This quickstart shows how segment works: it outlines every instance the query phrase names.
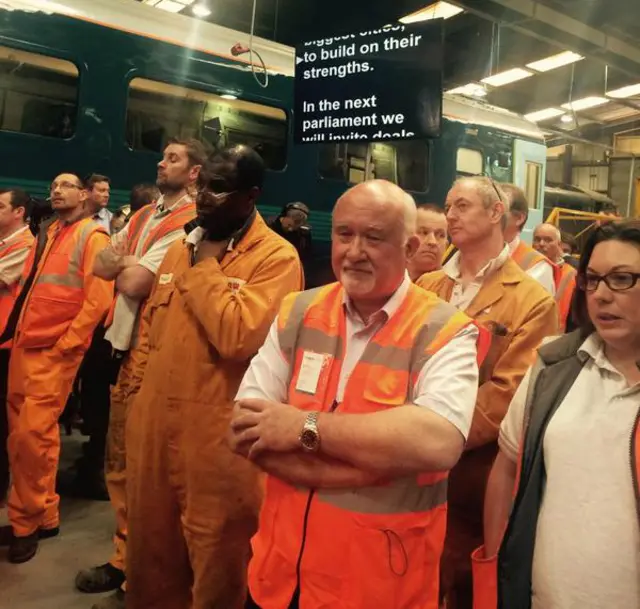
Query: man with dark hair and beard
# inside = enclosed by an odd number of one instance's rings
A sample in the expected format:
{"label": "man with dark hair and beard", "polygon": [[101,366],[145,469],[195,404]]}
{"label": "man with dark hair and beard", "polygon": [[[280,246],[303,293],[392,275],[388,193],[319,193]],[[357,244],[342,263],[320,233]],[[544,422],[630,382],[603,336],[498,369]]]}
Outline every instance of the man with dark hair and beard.
{"label": "man with dark hair and beard", "polygon": [[138,345],[139,321],[154,283],[159,268],[170,246],[185,235],[184,226],[196,216],[196,209],[192,196],[199,173],[206,159],[206,151],[198,140],[172,140],[165,149],[162,160],[158,163],[157,182],[161,195],[157,201],[143,207],[133,215],[128,224],[112,238],[110,246],[102,251],[96,261],[94,272],[98,277],[115,280],[117,294],[105,323],[106,330],[105,339],[110,345],[112,356],[112,384],[106,453],[105,477],[110,500],[115,511],[117,528],[114,538],[115,552],[108,563],[80,572],[76,579],[76,587],[83,592],[94,593],[115,590],[114,594],[93,605],[94,609],[125,609],[125,574],[127,535],[127,510],[125,426],[129,406],[141,380],[140,375],[146,361]]}
{"label": "man with dark hair and beard", "polygon": [[262,492],[257,468],[232,452],[225,441],[237,391],[248,364],[263,343],[285,295],[303,288],[301,263],[294,247],[268,228],[255,206],[264,178],[264,164],[256,151],[242,145],[218,152],[200,171],[196,198],[197,224],[185,239],[173,243],[161,265],[143,317],[140,344],[146,366],[140,389],[131,407],[127,423],[127,483],[129,528],[127,570],[129,608],[175,609],[179,607],[215,607],[235,609],[243,608],[251,537],[256,530]]}

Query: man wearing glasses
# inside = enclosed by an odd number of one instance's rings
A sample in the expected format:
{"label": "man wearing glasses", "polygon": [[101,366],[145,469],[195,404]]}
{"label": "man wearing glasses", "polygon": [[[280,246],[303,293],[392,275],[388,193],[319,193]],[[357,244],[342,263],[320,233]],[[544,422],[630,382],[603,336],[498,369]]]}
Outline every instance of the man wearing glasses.
{"label": "man wearing glasses", "polygon": [[442,593],[449,609],[472,609],[471,552],[482,543],[483,525],[483,503],[488,475],[497,451],[498,430],[510,402],[534,356],[534,352],[544,337],[555,334],[558,326],[557,308],[553,298],[539,283],[523,272],[512,258],[504,233],[510,202],[500,187],[487,177],[471,177],[458,180],[447,195],[445,206],[450,237],[458,252],[438,271],[426,274],[416,282],[420,287],[433,292],[465,312],[492,333],[491,348],[480,370],[479,388],[473,421],[463,456],[451,473],[449,481],[449,505],[447,535],[442,563]]}
{"label": "man wearing glasses", "polygon": [[114,536],[114,552],[108,563],[80,571],[76,578],[76,588],[87,593],[114,591],[111,596],[101,599],[93,606],[98,609],[115,609],[125,606],[125,574],[127,539],[127,509],[125,427],[129,405],[140,383],[145,361],[138,347],[140,319],[160,266],[170,246],[185,235],[185,225],[195,218],[196,210],[192,196],[196,180],[207,155],[202,143],[197,140],[172,140],[165,149],[158,166],[156,183],[162,195],[158,201],[145,206],[135,213],[125,228],[112,237],[111,243],[98,255],[93,272],[100,277],[114,280],[117,294],[105,323],[107,328],[105,338],[112,352],[112,384],[107,441],[105,475],[108,493],[116,515],[116,532]]}
{"label": "man wearing glasses", "polygon": [[59,531],[59,497],[55,491],[60,445],[58,419],[64,408],[77,372],[95,329],[109,308],[113,295],[113,283],[96,277],[92,271],[97,254],[108,244],[108,235],[100,226],[87,217],[87,192],[77,175],[66,173],[58,176],[51,185],[51,204],[58,217],[48,226],[46,246],[39,259],[35,263],[36,245],[32,247],[20,280],[21,290],[27,293],[17,322],[10,363],[7,402],[10,435],[8,445],[12,474],[12,484],[8,504],[9,527],[3,528],[1,536],[9,545],[9,561],[15,563],[27,562],[35,555],[40,539],[56,536]]}
{"label": "man wearing glasses", "polygon": [[226,439],[236,394],[249,362],[263,343],[285,295],[303,288],[302,268],[295,248],[268,228],[255,206],[264,180],[264,164],[258,153],[247,147],[239,146],[219,152],[203,166],[198,179],[197,225],[185,239],[173,244],[161,265],[144,315],[141,345],[147,359],[143,382],[130,410],[127,425],[127,482],[129,530],[127,568],[127,606],[133,609],[193,607],[241,608],[246,590],[246,569],[250,554],[249,540],[256,529],[262,493],[257,468],[229,450]]}

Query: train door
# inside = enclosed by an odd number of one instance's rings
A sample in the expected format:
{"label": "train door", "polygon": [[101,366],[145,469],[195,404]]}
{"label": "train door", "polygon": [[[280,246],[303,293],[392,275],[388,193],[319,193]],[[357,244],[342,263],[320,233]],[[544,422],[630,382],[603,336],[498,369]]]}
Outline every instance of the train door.
{"label": "train door", "polygon": [[531,245],[534,228],[543,221],[544,205],[544,191],[546,171],[546,146],[542,143],[533,142],[516,139],[514,143],[514,158],[513,163],[514,183],[523,189],[529,202],[530,207],[528,220],[521,238]]}

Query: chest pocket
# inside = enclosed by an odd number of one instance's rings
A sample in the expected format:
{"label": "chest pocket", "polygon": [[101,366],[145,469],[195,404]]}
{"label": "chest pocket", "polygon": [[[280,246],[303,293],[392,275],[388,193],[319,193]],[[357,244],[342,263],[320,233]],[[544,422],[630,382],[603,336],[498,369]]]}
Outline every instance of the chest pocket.
{"label": "chest pocket", "polygon": [[148,310],[146,314],[151,321],[151,325],[149,329],[149,345],[150,349],[157,349],[163,332],[168,322],[168,312],[174,291],[174,286],[172,282],[171,284],[158,287],[148,305]]}
{"label": "chest pocket", "polygon": [[491,343],[487,355],[482,364],[479,371],[479,384],[481,385],[491,379],[495,367],[497,363],[507,350],[513,338],[513,333],[512,329],[502,324],[489,319],[478,318],[477,320],[485,329],[489,331],[491,338]]}

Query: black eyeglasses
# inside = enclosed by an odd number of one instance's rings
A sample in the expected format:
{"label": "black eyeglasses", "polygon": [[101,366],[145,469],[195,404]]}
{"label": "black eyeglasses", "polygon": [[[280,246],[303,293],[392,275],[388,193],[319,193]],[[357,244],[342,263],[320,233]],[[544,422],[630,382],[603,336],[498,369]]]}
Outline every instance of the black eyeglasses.
{"label": "black eyeglasses", "polygon": [[498,198],[498,201],[504,203],[503,197],[501,196],[500,192],[496,183],[491,177],[487,176],[486,176],[489,181],[491,184]]}
{"label": "black eyeglasses", "polygon": [[587,292],[595,292],[598,288],[599,284],[603,281],[611,291],[620,292],[628,290],[634,287],[640,278],[640,273],[616,271],[602,276],[592,273],[577,276],[577,284],[580,289]]}

